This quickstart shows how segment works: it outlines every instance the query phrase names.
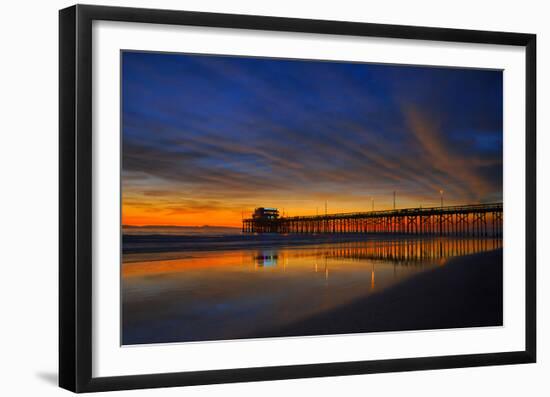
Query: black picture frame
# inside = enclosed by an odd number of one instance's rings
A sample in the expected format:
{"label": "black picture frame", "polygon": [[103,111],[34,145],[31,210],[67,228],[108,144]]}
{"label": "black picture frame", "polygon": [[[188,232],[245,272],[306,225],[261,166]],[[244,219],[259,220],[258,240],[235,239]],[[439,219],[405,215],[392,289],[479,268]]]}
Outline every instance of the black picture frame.
{"label": "black picture frame", "polygon": [[[494,365],[532,363],[536,361],[536,92],[536,35],[530,34],[438,28],[241,15],[148,9],[77,5],[60,11],[59,18],[59,214],[59,386],[74,392],[86,392],[284,379],[347,375]],[[98,20],[248,29],[259,30],[441,41],[446,42],[479,43],[519,46],[526,48],[526,126],[526,219],[525,350],[521,351],[381,360],[249,368],[107,377],[92,377],[92,112],[92,22]]]}

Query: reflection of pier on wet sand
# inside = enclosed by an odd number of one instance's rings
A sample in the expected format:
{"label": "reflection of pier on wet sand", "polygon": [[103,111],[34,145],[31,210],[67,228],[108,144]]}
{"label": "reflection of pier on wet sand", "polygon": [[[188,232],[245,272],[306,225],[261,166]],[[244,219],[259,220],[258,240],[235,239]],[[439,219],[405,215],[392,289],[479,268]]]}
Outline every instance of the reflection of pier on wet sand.
{"label": "reflection of pier on wet sand", "polygon": [[[313,255],[318,258],[362,260],[378,260],[400,264],[406,264],[423,263],[427,260],[434,260],[466,255],[502,248],[502,239],[493,238],[477,239],[439,238],[433,239],[378,240],[348,242],[332,245],[327,249],[321,245],[315,250],[302,252],[298,250],[292,252],[292,256],[296,258]],[[288,251],[280,251],[274,249],[264,251],[260,250],[255,254],[256,263],[261,266],[276,266],[279,260],[284,261]]]}
{"label": "reflection of pier on wet sand", "polygon": [[326,253],[327,257],[340,257],[361,260],[366,259],[402,262],[422,262],[428,259],[438,259],[471,254],[486,251],[493,250],[502,247],[502,239],[443,239],[428,239],[393,241],[375,241],[365,244],[349,243],[343,244],[341,248],[332,249]]}

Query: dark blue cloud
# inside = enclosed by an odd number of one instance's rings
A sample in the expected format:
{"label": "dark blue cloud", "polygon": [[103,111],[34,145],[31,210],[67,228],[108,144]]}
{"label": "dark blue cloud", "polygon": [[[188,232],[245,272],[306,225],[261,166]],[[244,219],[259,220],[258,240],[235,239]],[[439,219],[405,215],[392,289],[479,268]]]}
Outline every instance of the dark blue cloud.
{"label": "dark blue cloud", "polygon": [[319,197],[336,192],[360,194],[366,190],[377,191],[398,189],[402,195],[420,196],[429,195],[443,187],[456,201],[467,202],[501,200],[502,194],[502,76],[501,71],[237,57],[154,53],[124,52],[122,74],[123,105],[123,167],[126,190],[158,191],[183,187],[196,196],[213,197],[227,195],[249,197],[260,190],[264,193],[286,191],[290,194]]}

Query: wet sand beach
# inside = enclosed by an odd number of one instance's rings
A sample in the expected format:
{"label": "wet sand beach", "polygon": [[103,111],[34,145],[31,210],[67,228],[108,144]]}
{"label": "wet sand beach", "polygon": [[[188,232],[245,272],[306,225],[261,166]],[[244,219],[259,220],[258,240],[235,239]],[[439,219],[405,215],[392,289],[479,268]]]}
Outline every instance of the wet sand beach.
{"label": "wet sand beach", "polygon": [[285,336],[354,333],[360,330],[364,332],[393,331],[494,326],[501,326],[503,319],[503,294],[502,249],[465,256],[451,259],[442,267],[416,275],[410,279],[383,291],[357,300],[349,304],[280,329],[268,331],[257,336],[264,337],[277,335]]}
{"label": "wet sand beach", "polygon": [[440,238],[430,239],[393,239],[330,242],[309,240],[303,245],[266,244],[265,238],[259,246],[220,246],[218,250],[184,250],[125,254],[122,269],[122,344],[132,344],[180,342],[272,337],[487,326],[502,325],[502,259],[501,240]]}

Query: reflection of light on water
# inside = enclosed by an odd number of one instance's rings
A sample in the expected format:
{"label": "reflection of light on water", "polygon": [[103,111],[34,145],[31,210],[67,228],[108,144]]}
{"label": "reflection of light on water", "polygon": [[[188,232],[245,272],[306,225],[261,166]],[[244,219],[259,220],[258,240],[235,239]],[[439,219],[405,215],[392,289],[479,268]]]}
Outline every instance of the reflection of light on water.
{"label": "reflection of light on water", "polygon": [[[230,339],[237,335],[249,335],[257,330],[258,324],[276,329],[309,319],[316,315],[395,287],[411,277],[424,271],[430,271],[444,265],[453,266],[449,258],[502,247],[502,240],[445,239],[375,240],[295,246],[248,247],[242,249],[186,252],[184,258],[174,258],[164,254],[155,254],[155,261],[150,253],[142,261],[125,262],[122,269],[124,302],[132,316],[144,316],[145,320],[127,323],[143,324],[144,330],[157,329],[168,333],[173,332],[173,340],[205,335],[219,335],[221,339]],[[166,328],[167,320],[179,325]],[[474,264],[479,259],[472,257],[469,261]],[[329,283],[329,260],[332,270]],[[313,266],[316,274],[310,274]]]}
{"label": "reflection of light on water", "polygon": [[[329,271],[327,259],[332,259],[388,261],[393,262],[393,280],[400,278],[398,268],[402,265],[414,265],[424,269],[425,264],[431,260],[433,265],[442,266],[446,265],[449,258],[502,247],[502,241],[490,239],[485,240],[465,239],[425,239],[411,240],[385,240],[342,243],[324,247],[318,247],[313,250],[302,249],[289,251],[285,249],[274,249],[257,251],[253,258],[254,269],[265,268],[274,268],[281,264],[280,268],[284,273],[290,263],[294,269],[298,262],[310,257],[316,273],[320,272],[319,265],[319,260],[324,258],[324,277],[328,287]],[[373,262],[370,277],[370,289],[374,289],[381,282],[376,283],[376,276]]]}
{"label": "reflection of light on water", "polygon": [[[256,254],[255,259],[255,268],[260,267],[273,267],[277,266],[278,256],[278,255],[276,251],[261,251]],[[285,261],[283,261],[283,267],[285,267]]]}
{"label": "reflection of light on water", "polygon": [[[289,265],[293,272],[303,264],[307,263],[320,273],[321,260],[325,260],[325,269],[327,259],[350,262],[376,261],[377,264],[383,262],[394,265],[393,270],[397,278],[402,270],[402,266],[420,266],[430,263],[442,266],[448,262],[439,260],[502,248],[502,239],[458,239],[436,238],[438,239],[376,240],[325,244],[319,245],[313,249],[306,246],[289,250],[288,248],[276,248],[257,250],[198,252],[185,253],[185,257],[178,258],[182,253],[150,254],[124,254],[123,277],[133,277],[196,270],[208,271],[222,267],[246,263],[246,267],[256,271],[262,268],[274,270],[281,262],[280,271],[285,270]],[[380,289],[380,275],[376,286]],[[144,259],[136,260],[139,256]]]}

